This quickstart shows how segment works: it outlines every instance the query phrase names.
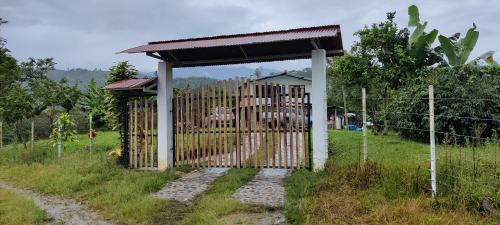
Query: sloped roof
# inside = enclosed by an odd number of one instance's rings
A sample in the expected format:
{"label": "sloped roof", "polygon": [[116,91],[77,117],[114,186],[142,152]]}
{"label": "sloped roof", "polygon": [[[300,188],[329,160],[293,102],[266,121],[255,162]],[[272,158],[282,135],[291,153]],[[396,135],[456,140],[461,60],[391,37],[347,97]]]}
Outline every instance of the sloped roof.
{"label": "sloped roof", "polygon": [[311,50],[319,48],[325,49],[327,56],[342,55],[343,50],[340,27],[339,25],[327,25],[325,26],[310,27],[286,30],[241,34],[214,36],[210,37],[194,38],[152,42],[119,52],[120,53],[145,53],[149,56],[167,61],[173,64],[174,67],[186,67],[216,65],[270,61],[294,59],[307,58],[311,58]]}
{"label": "sloped roof", "polygon": [[301,76],[294,74],[286,72],[282,73],[273,75],[266,76],[256,79],[258,81],[265,80],[271,78],[283,76],[286,76],[295,78],[308,81],[312,81],[312,78],[307,76]]}
{"label": "sloped roof", "polygon": [[143,89],[143,88],[156,82],[157,81],[157,77],[152,77],[154,78],[142,78],[123,80],[117,81],[113,83],[106,85],[104,88],[109,91],[131,90],[136,90]]}

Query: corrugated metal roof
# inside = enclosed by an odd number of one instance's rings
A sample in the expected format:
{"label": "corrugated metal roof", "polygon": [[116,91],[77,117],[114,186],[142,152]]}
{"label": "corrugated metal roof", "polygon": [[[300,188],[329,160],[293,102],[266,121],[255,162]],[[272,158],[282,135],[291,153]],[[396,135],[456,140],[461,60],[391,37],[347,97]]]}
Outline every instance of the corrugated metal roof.
{"label": "corrugated metal roof", "polygon": [[108,85],[104,86],[105,89],[111,91],[124,90],[128,90],[141,89],[147,85],[151,84],[157,80],[157,76],[152,78],[142,78],[123,80],[117,81]]}
{"label": "corrugated metal roof", "polygon": [[248,45],[262,43],[280,42],[284,41],[308,39],[328,37],[336,37],[340,35],[340,25],[325,25],[327,26],[322,26],[285,30],[265,32],[251,33],[245,34],[225,35],[208,37],[185,39],[151,42],[147,44],[128,49],[119,53],[135,53],[154,52],[176,50],[184,49],[203,48],[230,46]]}
{"label": "corrugated metal roof", "polygon": [[287,76],[303,80],[312,81],[311,77],[301,76],[295,75],[297,74],[293,74],[286,72],[278,74],[277,74],[265,76],[260,78],[256,79],[258,81],[265,80],[271,78],[282,76]]}

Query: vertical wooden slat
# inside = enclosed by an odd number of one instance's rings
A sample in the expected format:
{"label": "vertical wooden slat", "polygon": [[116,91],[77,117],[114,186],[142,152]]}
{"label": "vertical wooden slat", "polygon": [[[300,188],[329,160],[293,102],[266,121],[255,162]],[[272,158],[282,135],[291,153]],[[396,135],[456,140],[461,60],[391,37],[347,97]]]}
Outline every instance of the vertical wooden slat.
{"label": "vertical wooden slat", "polygon": [[306,108],[305,107],[305,87],[303,88],[301,88],[301,103],[302,101],[301,107],[301,111],[302,115],[301,120],[302,142],[302,146],[303,160],[303,164],[304,166],[307,165],[308,159],[308,155],[306,152],[305,125]]}
{"label": "vertical wooden slat", "polygon": [[[257,85],[258,90],[257,98],[259,110],[258,109],[259,125],[259,135],[260,145],[259,149],[261,149],[265,152],[260,152],[265,156],[263,157],[267,157],[267,145],[266,147],[265,142],[263,139],[263,126],[262,103],[263,105],[262,100],[262,84],[259,82]],[[262,162],[259,161],[259,165],[258,166],[262,168],[263,167]],[[267,161],[267,158],[264,160]]]}
{"label": "vertical wooden slat", "polygon": [[144,118],[144,98],[140,98],[139,109],[139,149],[138,147],[139,168],[141,168],[143,163],[143,154],[142,154],[144,143],[143,145],[144,125],[143,126]]}
{"label": "vertical wooden slat", "polygon": [[286,86],[284,85],[281,87],[280,87],[283,99],[282,100],[283,120],[283,139],[284,163],[284,167],[287,168],[288,168],[288,156],[287,129],[287,124],[288,126],[286,112],[287,104]]}
{"label": "vertical wooden slat", "polygon": [[191,139],[190,158],[191,164],[194,168],[195,164],[195,140],[195,117],[194,113],[195,107],[194,98],[194,94],[192,91],[190,94],[191,101],[190,102],[190,114],[191,118],[190,120],[190,124],[191,136],[190,134]]}
{"label": "vertical wooden slat", "polygon": [[211,104],[212,100],[211,99],[212,97],[211,92],[212,88],[211,86],[207,86],[207,121],[208,119],[207,124],[207,154],[208,158],[207,165],[209,167],[211,167],[212,163],[211,162],[212,157],[211,156],[212,149],[211,142],[212,135],[211,132],[212,129],[211,124],[212,126],[211,117],[211,112],[212,112],[211,108]]}
{"label": "vertical wooden slat", "polygon": [[299,113],[299,96],[301,87],[299,86],[295,88],[294,102],[295,122],[295,137],[296,163],[296,167],[299,168],[300,168],[300,162],[301,162],[299,149],[300,145],[299,134],[299,120],[301,116]]}
{"label": "vertical wooden slat", "polygon": [[184,128],[185,120],[184,121],[186,111],[184,110],[185,105],[184,103],[185,101],[182,95],[180,95],[180,124],[178,123],[179,127],[180,125],[181,134],[179,135],[180,139],[180,162],[176,165],[180,165],[185,163],[185,138],[184,134],[185,130]]}
{"label": "vertical wooden slat", "polygon": [[225,79],[222,84],[223,86],[223,102],[222,106],[223,110],[222,112],[223,124],[223,149],[223,158],[224,156],[223,165],[225,167],[227,167],[228,163],[228,156],[227,152],[228,148],[227,143],[228,145],[227,138],[227,106],[227,91],[226,86],[227,84]]}
{"label": "vertical wooden slat", "polygon": [[129,101],[129,139],[128,143],[129,157],[129,168],[132,168],[133,166],[133,113],[134,113],[132,104]]}
{"label": "vertical wooden slat", "polygon": [[[175,145],[176,161],[176,165],[179,161],[180,153],[179,148],[180,150],[179,141],[179,131],[180,129],[178,125],[179,124],[180,108],[179,100],[179,96],[175,96],[176,101],[175,104],[176,115],[176,119],[174,124],[176,128],[175,139]],[[152,122],[153,120],[154,115],[152,114]],[[153,124],[152,127],[152,131],[154,131]],[[151,108],[153,109],[153,103]],[[153,111],[151,112],[153,113]],[[152,136],[153,138],[153,135]]]}
{"label": "vertical wooden slat", "polygon": [[222,167],[222,149],[223,151],[222,143],[222,118],[221,114],[222,98],[222,88],[221,86],[222,82],[218,82],[218,95],[217,97],[218,101],[217,110],[218,130],[218,158],[217,156],[218,160],[217,165],[218,167]]}
{"label": "vertical wooden slat", "polygon": [[[155,140],[154,135],[155,131],[155,127],[154,125],[155,121],[154,100],[151,104],[151,142],[150,159],[150,165],[152,169],[154,166],[154,154],[156,147],[154,146],[156,146],[154,142]],[[177,141],[177,136],[176,139]]]}
{"label": "vertical wooden slat", "polygon": [[269,168],[269,157],[268,152],[269,154],[268,145],[268,139],[269,135],[268,131],[269,121],[269,116],[268,99],[268,95],[269,87],[267,82],[265,82],[264,89],[264,99],[265,105],[264,109],[265,115],[265,124],[264,122],[265,130],[265,140],[266,158],[266,168]]}
{"label": "vertical wooden slat", "polygon": [[[272,142],[272,155],[273,153],[272,166],[276,168],[276,124],[278,123],[279,113],[275,116],[277,100],[276,97],[276,89],[273,83],[271,83],[270,86],[271,90],[270,95],[271,99],[271,122]],[[278,144],[279,146],[279,141]]]}
{"label": "vertical wooden slat", "polygon": [[293,108],[292,106],[293,104],[292,99],[293,101],[293,97],[294,87],[289,85],[288,88],[289,95],[288,98],[288,109],[289,135],[290,155],[289,153],[290,162],[289,167],[292,168],[293,168],[294,162],[294,151],[293,129],[293,111],[292,113]]}
{"label": "vertical wooden slat", "polygon": [[201,118],[202,138],[202,156],[203,162],[202,166],[205,167],[204,163],[206,162],[206,133],[205,114],[205,106],[206,102],[205,95],[205,88],[203,87],[201,87],[201,108],[202,112],[201,114]]}
{"label": "vertical wooden slat", "polygon": [[278,155],[278,166],[280,169],[283,165],[283,153],[282,155],[283,149],[281,145],[281,129],[282,115],[283,115],[281,111],[282,107],[281,106],[281,85],[277,84],[276,85],[276,105],[277,109],[276,110],[278,119],[276,124],[278,133],[278,149],[277,147],[276,152]]}
{"label": "vertical wooden slat", "polygon": [[240,117],[241,143],[241,150],[240,159],[242,168],[246,167],[246,138],[247,138],[246,133],[247,128],[246,117],[246,81],[243,77],[240,83],[242,83],[240,91],[240,97],[241,95],[240,102],[240,108],[241,108],[240,113]]}
{"label": "vertical wooden slat", "polygon": [[135,98],[134,103],[134,157],[133,155],[134,161],[134,168],[137,168],[137,157],[138,139],[137,141],[138,131],[137,123],[138,121],[138,114],[137,101]]}
{"label": "vertical wooden slat", "polygon": [[251,99],[252,100],[253,108],[252,112],[253,118],[253,129],[254,143],[253,148],[254,146],[254,167],[257,168],[258,164],[258,158],[259,160],[258,153],[259,149],[257,133],[257,108],[256,104],[257,94],[257,87],[255,79],[253,82],[253,95]]}
{"label": "vertical wooden slat", "polygon": [[251,122],[252,122],[251,115],[250,95],[250,80],[247,79],[246,82],[246,119],[247,125],[246,123],[248,135],[248,148],[247,150],[248,154],[248,158],[250,159],[253,153],[252,150],[252,137],[251,139],[252,132],[251,127],[252,129]]}
{"label": "vertical wooden slat", "polygon": [[236,164],[237,168],[241,168],[241,154],[240,135],[240,106],[239,95],[240,97],[239,91],[240,93],[239,84],[239,78],[235,78],[235,102],[236,106],[235,108],[236,116],[235,120],[236,124],[235,123],[236,130],[235,134],[236,138]]}
{"label": "vertical wooden slat", "polygon": [[186,153],[186,157],[185,162],[186,164],[190,164],[190,134],[189,128],[190,112],[189,110],[190,104],[189,105],[190,100],[189,93],[185,93],[185,105],[186,109],[185,114],[185,122],[184,120],[185,126],[185,132],[184,136],[186,141],[186,149],[185,147]]}
{"label": "vertical wooden slat", "polygon": [[200,151],[200,127],[201,122],[200,119],[201,117],[200,108],[201,110],[200,105],[201,100],[200,97],[200,89],[197,89],[195,95],[196,93],[195,100],[195,120],[197,136],[196,143],[196,158],[195,156],[196,162],[196,166],[199,167],[200,165],[200,159],[201,155]]}
{"label": "vertical wooden slat", "polygon": [[211,134],[213,139],[213,144],[212,149],[213,167],[216,167],[217,165],[217,146],[216,123],[217,122],[216,117],[216,101],[217,99],[216,94],[216,90],[217,84],[214,84],[212,88],[212,113],[213,115],[211,119],[212,121],[212,127],[213,129]]}
{"label": "vertical wooden slat", "polygon": [[145,99],[144,106],[145,128],[145,134],[144,138],[145,142],[144,157],[144,167],[148,167],[148,163],[149,143],[149,134],[148,130],[149,126],[149,120],[148,105],[148,101],[149,100]]}
{"label": "vertical wooden slat", "polygon": [[233,82],[230,78],[228,82],[229,103],[229,107],[230,111],[229,116],[229,126],[230,130],[229,135],[229,155],[230,161],[229,166],[232,167],[234,166],[234,158],[233,154],[234,150],[233,146],[234,144],[234,137],[233,118],[233,92]]}

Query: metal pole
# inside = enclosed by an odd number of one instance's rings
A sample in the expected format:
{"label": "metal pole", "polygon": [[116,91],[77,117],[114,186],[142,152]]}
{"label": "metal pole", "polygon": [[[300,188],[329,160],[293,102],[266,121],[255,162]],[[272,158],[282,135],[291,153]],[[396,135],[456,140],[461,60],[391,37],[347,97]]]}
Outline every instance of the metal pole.
{"label": "metal pole", "polygon": [[434,105],[434,90],[433,85],[429,85],[429,121],[430,129],[429,127],[430,137],[430,146],[431,168],[431,180],[432,196],[435,197],[436,193],[436,163],[435,142],[435,136]]}
{"label": "metal pole", "polygon": [[344,121],[345,129],[348,130],[348,116],[346,100],[346,92],[344,87],[342,87],[343,100],[344,108]]}
{"label": "metal pole", "polygon": [[367,123],[366,104],[366,89],[364,88],[362,88],[362,105],[363,123],[363,158],[365,163],[367,161],[368,153],[367,133]]}

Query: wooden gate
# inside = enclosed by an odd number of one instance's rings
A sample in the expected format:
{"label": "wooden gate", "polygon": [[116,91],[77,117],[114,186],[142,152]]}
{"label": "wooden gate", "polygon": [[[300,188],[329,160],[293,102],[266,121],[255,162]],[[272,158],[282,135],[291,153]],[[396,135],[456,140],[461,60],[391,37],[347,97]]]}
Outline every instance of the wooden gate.
{"label": "wooden gate", "polygon": [[156,131],[157,125],[156,101],[148,100],[148,97],[139,97],[128,102],[128,136],[129,152],[129,168],[148,169],[153,169],[157,168],[157,135]]}
{"label": "wooden gate", "polygon": [[237,80],[226,80],[188,92],[177,94],[174,98],[174,142],[175,166],[190,165],[197,167],[229,167],[242,168],[246,167],[263,168],[298,168],[310,165],[309,142],[310,113],[309,94],[305,93],[305,86],[290,86],[254,81],[235,79]]}

